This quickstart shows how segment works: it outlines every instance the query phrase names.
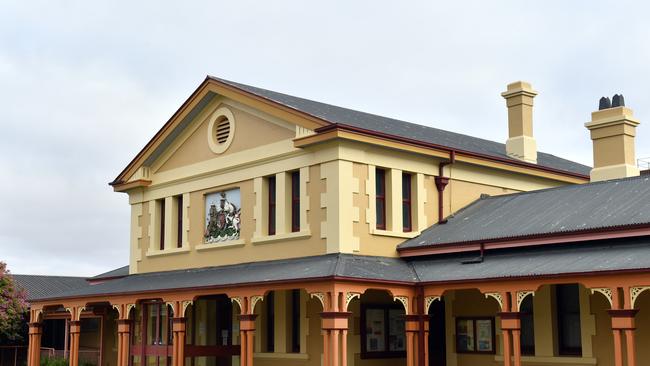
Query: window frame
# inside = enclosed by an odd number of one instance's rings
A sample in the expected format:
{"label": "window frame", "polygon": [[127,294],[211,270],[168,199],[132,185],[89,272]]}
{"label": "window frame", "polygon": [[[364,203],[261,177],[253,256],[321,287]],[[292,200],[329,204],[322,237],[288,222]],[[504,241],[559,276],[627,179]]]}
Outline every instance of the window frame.
{"label": "window frame", "polygon": [[182,241],[183,235],[183,194],[176,196],[177,210],[177,223],[176,221],[177,227],[177,248],[182,248],[183,244],[183,239]]}
{"label": "window frame", "polygon": [[301,204],[300,199],[300,171],[292,171],[291,174],[291,232],[299,232],[301,228],[300,225],[300,208]]}
{"label": "window frame", "polygon": [[[406,358],[406,350],[402,351],[389,351],[390,321],[390,310],[399,310],[404,311],[403,306],[393,304],[371,303],[361,303],[360,312],[360,336],[361,348],[360,359],[379,359],[402,358]],[[384,332],[385,338],[384,342],[386,351],[382,351],[372,352],[367,350],[366,311],[371,309],[376,310],[382,310],[384,313]]]}
{"label": "window frame", "polygon": [[166,205],[165,198],[157,200],[159,201],[160,218],[159,219],[160,228],[159,235],[159,248],[161,251],[165,250],[165,226],[166,216],[165,218]]}
{"label": "window frame", "polygon": [[[413,232],[412,191],[412,174],[403,171],[402,176],[402,224],[404,232]],[[405,217],[408,221],[408,227],[404,221]]]}
{"label": "window frame", "polygon": [[[386,203],[386,169],[380,168],[376,168],[375,173],[375,215],[375,219],[376,229],[381,230],[387,230]],[[381,210],[378,209],[378,205],[381,201],[382,206]],[[382,194],[379,191],[379,187],[381,187]],[[381,216],[381,225],[380,222],[380,214]]]}
{"label": "window frame", "polygon": [[[496,354],[496,347],[497,349],[496,341],[495,318],[487,316],[480,317],[467,316],[463,317],[456,317],[455,322],[455,340],[454,344],[455,346],[455,350],[457,354]],[[492,351],[482,351],[478,350],[478,342],[476,322],[482,320],[487,320],[491,321],[491,333]],[[460,339],[458,329],[460,321],[472,321],[473,325],[473,330],[474,350],[461,350],[459,346],[459,341]]]}
{"label": "window frame", "polygon": [[267,206],[268,212],[268,219],[267,232],[269,236],[276,234],[276,222],[277,188],[276,176],[267,176],[268,198]]}

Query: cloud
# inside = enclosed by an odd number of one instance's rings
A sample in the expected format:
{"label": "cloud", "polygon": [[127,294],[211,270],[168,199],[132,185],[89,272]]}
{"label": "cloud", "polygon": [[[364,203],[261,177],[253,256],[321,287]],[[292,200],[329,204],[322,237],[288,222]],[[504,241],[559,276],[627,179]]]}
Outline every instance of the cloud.
{"label": "cloud", "polygon": [[643,124],[638,130],[637,156],[650,156],[650,99],[648,65],[650,58],[650,29],[644,17],[650,9],[646,3],[590,1],[499,2],[469,1],[445,2],[418,1],[398,4],[384,1],[275,2],[131,2],[35,1],[5,3],[0,18],[0,96],[2,107],[0,142],[0,255],[14,272],[91,275],[124,265],[128,260],[129,207],[125,195],[112,192],[108,184],[208,74],[292,94],[499,141],[506,139],[506,108],[499,94],[511,80],[528,79],[540,93],[535,102],[535,133],[541,150],[591,164],[591,146],[585,126],[600,96],[622,92]]}

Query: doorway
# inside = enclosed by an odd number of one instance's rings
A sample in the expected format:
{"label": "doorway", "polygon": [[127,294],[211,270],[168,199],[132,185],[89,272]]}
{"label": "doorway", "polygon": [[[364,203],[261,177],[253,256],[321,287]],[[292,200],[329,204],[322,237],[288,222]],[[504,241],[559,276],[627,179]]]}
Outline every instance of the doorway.
{"label": "doorway", "polygon": [[430,321],[429,328],[430,326],[429,337],[429,366],[446,366],[446,340],[445,317],[445,303],[443,298],[438,301],[434,301],[429,308]]}

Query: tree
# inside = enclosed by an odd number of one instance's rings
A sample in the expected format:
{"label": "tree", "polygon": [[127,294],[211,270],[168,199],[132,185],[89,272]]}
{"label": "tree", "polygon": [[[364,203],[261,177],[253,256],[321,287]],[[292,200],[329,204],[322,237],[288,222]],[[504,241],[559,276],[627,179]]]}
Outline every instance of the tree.
{"label": "tree", "polygon": [[8,271],[4,262],[0,262],[0,344],[7,343],[14,343],[22,341],[24,337],[25,319],[28,309],[25,292],[16,286],[14,279]]}

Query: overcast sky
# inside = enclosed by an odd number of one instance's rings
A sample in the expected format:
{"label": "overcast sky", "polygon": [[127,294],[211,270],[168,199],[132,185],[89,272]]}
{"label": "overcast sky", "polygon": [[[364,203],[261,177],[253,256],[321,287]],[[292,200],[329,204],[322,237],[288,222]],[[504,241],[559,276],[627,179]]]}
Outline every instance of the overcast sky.
{"label": "overcast sky", "polygon": [[539,93],[535,100],[534,131],[540,150],[591,165],[591,143],[585,125],[601,96],[620,92],[643,124],[638,128],[637,157],[650,157],[650,6],[644,2],[606,1],[320,1],[166,1],[24,1],[2,1],[0,12],[0,256],[14,273],[92,275],[128,264],[129,212],[126,194],[114,193],[108,185],[208,74],[316,100],[504,142],[507,137],[505,101],[499,96],[508,82],[528,80]]}

